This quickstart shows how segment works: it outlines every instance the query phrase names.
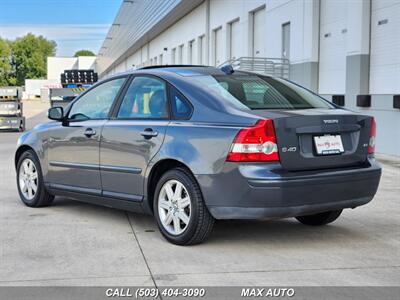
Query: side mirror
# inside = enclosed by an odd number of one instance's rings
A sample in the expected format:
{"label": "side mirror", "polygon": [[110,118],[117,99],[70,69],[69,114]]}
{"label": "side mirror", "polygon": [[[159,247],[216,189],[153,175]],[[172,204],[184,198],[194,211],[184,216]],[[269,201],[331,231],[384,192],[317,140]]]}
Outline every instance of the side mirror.
{"label": "side mirror", "polygon": [[63,108],[61,107],[53,107],[48,110],[48,118],[52,120],[61,121],[64,119],[64,115]]}

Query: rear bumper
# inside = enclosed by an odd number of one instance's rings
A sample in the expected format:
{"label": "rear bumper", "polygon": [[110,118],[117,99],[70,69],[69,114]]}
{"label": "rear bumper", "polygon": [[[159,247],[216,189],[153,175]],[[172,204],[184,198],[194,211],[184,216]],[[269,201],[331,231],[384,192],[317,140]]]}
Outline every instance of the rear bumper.
{"label": "rear bumper", "polygon": [[333,202],[316,204],[299,206],[273,207],[228,207],[212,206],[208,208],[215,219],[261,219],[282,218],[313,214],[325,211],[337,210],[347,208],[352,208],[363,205],[372,200],[372,197],[365,197],[367,198],[362,198]]}
{"label": "rear bumper", "polygon": [[381,174],[381,169],[379,165],[374,159],[369,159],[365,166],[354,168],[311,171],[303,172],[285,172],[279,164],[241,164],[227,163],[226,169],[218,175],[198,175],[197,177],[210,213],[217,219],[259,219],[291,217],[347,208],[353,208],[367,203],[372,200],[377,190]]}

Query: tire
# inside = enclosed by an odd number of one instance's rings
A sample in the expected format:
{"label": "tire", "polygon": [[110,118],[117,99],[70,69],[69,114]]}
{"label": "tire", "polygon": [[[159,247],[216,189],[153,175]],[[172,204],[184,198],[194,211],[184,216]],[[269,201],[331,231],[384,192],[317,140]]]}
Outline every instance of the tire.
{"label": "tire", "polygon": [[[214,219],[209,212],[204,202],[198,183],[190,172],[183,168],[176,168],[166,172],[158,181],[154,195],[153,208],[155,218],[162,235],[170,242],[177,245],[188,245],[199,244],[209,237],[212,231]],[[169,191],[174,193],[168,193],[168,185],[171,189]],[[179,188],[179,184],[183,185]],[[178,188],[180,192],[178,196]],[[180,224],[176,227],[176,223]]]}
{"label": "tire", "polygon": [[[39,161],[36,155],[33,151],[29,150],[21,154],[18,161],[17,166],[17,184],[19,195],[21,199],[24,204],[30,207],[42,207],[51,205],[54,199],[53,195],[49,194],[44,185],[42,172]],[[31,172],[24,172],[26,166],[30,171],[30,164],[33,164],[32,170],[36,170]],[[34,191],[33,185],[36,185],[36,191]],[[29,185],[25,182],[30,181]],[[31,188],[31,192],[29,192],[29,187]]]}
{"label": "tire", "polygon": [[316,214],[313,215],[301,216],[296,217],[297,220],[301,223],[306,225],[315,226],[319,226],[328,224],[333,222],[341,215],[342,211],[343,210],[338,210],[334,211],[330,211]]}

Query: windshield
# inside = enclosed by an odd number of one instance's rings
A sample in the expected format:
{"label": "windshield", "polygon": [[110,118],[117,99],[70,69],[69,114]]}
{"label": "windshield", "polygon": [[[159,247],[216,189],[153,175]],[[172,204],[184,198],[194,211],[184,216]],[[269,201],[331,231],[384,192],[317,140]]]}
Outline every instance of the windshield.
{"label": "windshield", "polygon": [[336,108],[319,96],[295,84],[285,80],[277,78],[273,78],[254,74],[255,75],[220,75],[196,76],[192,78],[197,81],[204,87],[205,86],[213,93],[218,96],[223,98],[236,106],[243,107],[244,106],[250,109],[305,109],[318,108],[329,109]]}

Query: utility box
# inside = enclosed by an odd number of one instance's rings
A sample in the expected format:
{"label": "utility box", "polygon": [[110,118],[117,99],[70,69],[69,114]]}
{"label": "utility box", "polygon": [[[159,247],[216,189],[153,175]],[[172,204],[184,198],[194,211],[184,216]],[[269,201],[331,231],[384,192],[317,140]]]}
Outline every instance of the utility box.
{"label": "utility box", "polygon": [[18,87],[0,87],[0,130],[12,130],[25,131],[25,118],[23,115],[23,104],[21,101],[22,89]]}
{"label": "utility box", "polygon": [[18,87],[0,87],[0,101],[5,100],[20,100],[22,97],[22,88]]}

